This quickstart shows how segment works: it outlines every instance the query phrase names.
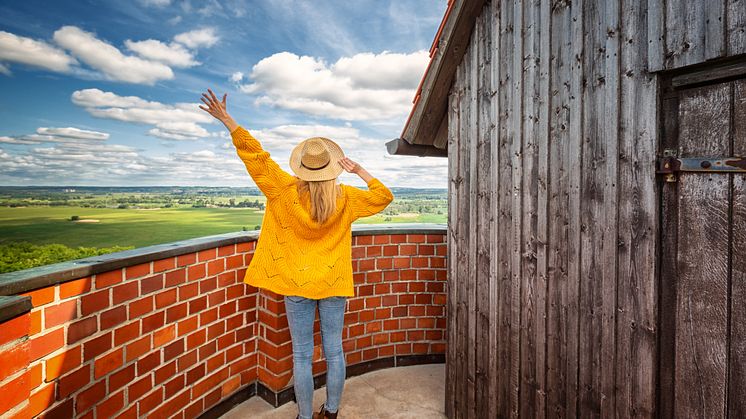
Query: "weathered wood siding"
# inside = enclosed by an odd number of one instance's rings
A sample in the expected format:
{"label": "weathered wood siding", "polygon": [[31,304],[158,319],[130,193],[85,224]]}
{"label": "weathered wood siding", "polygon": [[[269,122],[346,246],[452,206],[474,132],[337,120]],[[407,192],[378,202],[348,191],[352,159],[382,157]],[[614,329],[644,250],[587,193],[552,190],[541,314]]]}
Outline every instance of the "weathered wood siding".
{"label": "weathered wood siding", "polygon": [[471,40],[450,92],[448,116],[449,192],[449,237],[448,336],[446,409],[449,418],[526,417],[651,417],[655,415],[657,358],[657,288],[655,271],[657,199],[654,169],[657,125],[657,79],[648,72],[649,32],[647,3],[636,0],[558,0],[506,1],[488,1],[472,32]]}
{"label": "weathered wood siding", "polygon": [[673,69],[696,64],[719,58],[733,56],[746,53],[746,0],[647,0],[647,6],[649,10],[650,58],[650,71]]}

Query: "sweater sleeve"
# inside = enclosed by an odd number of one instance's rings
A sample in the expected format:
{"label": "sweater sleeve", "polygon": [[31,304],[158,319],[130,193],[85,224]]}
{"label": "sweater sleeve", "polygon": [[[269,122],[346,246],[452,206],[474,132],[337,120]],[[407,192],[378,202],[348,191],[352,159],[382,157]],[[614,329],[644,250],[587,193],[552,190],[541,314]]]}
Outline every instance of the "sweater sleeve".
{"label": "sweater sleeve", "polygon": [[353,221],[359,218],[376,214],[386,208],[393,199],[393,195],[390,190],[377,179],[373,178],[367,184],[369,190],[364,190],[351,186],[346,186],[349,193],[349,203],[353,216]]}
{"label": "sweater sleeve", "polygon": [[246,130],[240,126],[231,133],[232,141],[237,151],[238,155],[244,163],[248,172],[260,190],[269,198],[273,198],[279,195],[286,186],[293,182],[293,177],[285,171],[270,157],[270,153],[264,150],[259,142]]}

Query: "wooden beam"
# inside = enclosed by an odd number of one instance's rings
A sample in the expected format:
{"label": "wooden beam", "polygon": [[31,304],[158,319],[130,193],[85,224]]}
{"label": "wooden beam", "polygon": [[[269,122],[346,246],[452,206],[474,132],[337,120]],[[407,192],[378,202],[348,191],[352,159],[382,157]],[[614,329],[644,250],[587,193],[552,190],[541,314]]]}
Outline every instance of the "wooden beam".
{"label": "wooden beam", "polygon": [[429,145],[417,145],[411,144],[404,140],[400,138],[387,142],[386,145],[388,153],[392,155],[407,155],[425,157],[447,157],[448,153],[447,149],[436,148],[436,147]]}
{"label": "wooden beam", "polygon": [[430,145],[434,143],[442,121],[445,117],[449,92],[456,68],[461,61],[468,45],[474,24],[485,2],[484,0],[456,0],[445,24],[434,56],[423,81],[419,99],[415,105],[410,119],[401,137],[413,145]]}

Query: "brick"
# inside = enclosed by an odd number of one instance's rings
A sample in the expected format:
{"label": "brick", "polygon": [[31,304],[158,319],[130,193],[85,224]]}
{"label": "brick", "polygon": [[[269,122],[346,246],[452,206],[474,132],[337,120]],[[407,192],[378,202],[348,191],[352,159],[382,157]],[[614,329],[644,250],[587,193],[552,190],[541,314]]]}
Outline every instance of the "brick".
{"label": "brick", "polygon": [[205,326],[203,325],[209,324],[217,320],[218,316],[218,311],[217,307],[200,313],[200,326]]}
{"label": "brick", "polygon": [[76,396],[76,411],[79,415],[94,406],[106,396],[106,385],[105,381],[99,381]]}
{"label": "brick", "polygon": [[135,382],[128,386],[128,398],[130,403],[134,402],[152,389],[152,380],[150,375],[149,375]]}
{"label": "brick", "polygon": [[55,288],[52,286],[20,294],[22,296],[27,296],[31,297],[32,306],[35,308],[44,305],[48,304],[54,301],[55,295]]}
{"label": "brick", "polygon": [[[28,315],[29,322],[28,331],[28,336],[32,336],[37,334],[42,331],[42,314],[43,314],[42,310],[31,311]],[[0,342],[6,339],[5,337],[1,337]],[[22,332],[22,330],[17,332],[15,333]]]}
{"label": "brick", "polygon": [[147,335],[140,338],[131,343],[127,344],[125,348],[126,350],[126,362],[129,362],[135,359],[137,359],[142,355],[148,352],[152,349],[151,342],[151,336]]}
{"label": "brick", "polygon": [[2,415],[10,409],[18,405],[28,398],[30,392],[28,378],[28,372],[19,376],[3,385],[0,385],[0,394],[3,394],[3,397],[0,397],[0,415]]}
{"label": "brick", "polygon": [[182,269],[172,271],[165,273],[165,286],[170,287],[186,282],[186,270]]}
{"label": "brick", "polygon": [[96,417],[101,418],[109,418],[113,417],[115,413],[122,409],[124,406],[124,391],[112,394],[108,396],[106,400],[100,403],[96,407]]}
{"label": "brick", "polygon": [[224,259],[221,258],[219,259],[212,260],[208,263],[207,268],[207,272],[208,276],[213,276],[219,274],[219,273],[224,271],[225,269]]}
{"label": "brick", "polygon": [[368,245],[373,243],[373,236],[369,235],[361,235],[355,237],[355,244],[358,245]]}
{"label": "brick", "polygon": [[364,271],[362,272],[369,271],[375,269],[376,265],[376,259],[363,259],[358,261],[358,271]]}
{"label": "brick", "polygon": [[170,269],[174,269],[176,266],[176,258],[174,257],[158,260],[153,262],[153,272],[155,273],[165,271]]}
{"label": "brick", "polygon": [[154,275],[140,280],[141,294],[144,295],[162,289],[164,285],[164,277],[163,273],[158,275]]}
{"label": "brick", "polygon": [[177,323],[178,335],[180,337],[197,330],[199,323],[199,316],[195,316],[188,318]]}
{"label": "brick", "polygon": [[184,285],[183,285],[178,288],[178,299],[181,301],[185,301],[197,296],[199,293],[199,283],[189,283]]}
{"label": "brick", "polygon": [[431,257],[430,260],[430,267],[435,268],[445,268],[446,266],[446,259],[442,257]]}
{"label": "brick", "polygon": [[390,241],[390,235],[386,235],[380,234],[382,235],[377,235],[373,237],[373,243],[376,244],[388,244]]}
{"label": "brick", "polygon": [[179,255],[177,258],[177,267],[181,267],[189,265],[196,263],[197,259],[196,253],[189,253],[191,254]]}
{"label": "brick", "polygon": [[192,334],[187,336],[186,346],[187,350],[191,350],[200,346],[206,342],[206,329],[201,329]]}
{"label": "brick", "polygon": [[63,283],[59,285],[59,293],[60,299],[64,299],[82,294],[87,293],[91,290],[91,282],[92,282],[90,277],[87,277]]}
{"label": "brick", "polygon": [[410,243],[425,243],[426,239],[426,235],[420,234],[409,234],[411,235],[407,235],[407,242]]}
{"label": "brick", "polygon": [[131,281],[117,286],[112,289],[112,296],[113,304],[116,305],[139,297],[139,283],[136,281]]}
{"label": "brick", "polygon": [[84,295],[81,299],[81,312],[84,317],[88,316],[93,313],[104,310],[110,306],[109,288],[104,290],[90,294]]}
{"label": "brick", "polygon": [[382,255],[382,246],[367,246],[366,249],[366,256],[370,258],[371,257],[376,257]]}
{"label": "brick", "polygon": [[109,376],[108,381],[108,389],[110,393],[114,392],[123,387],[134,380],[135,376],[135,363],[129,365],[121,370],[114,373]]}
{"label": "brick", "polygon": [[123,349],[118,347],[115,351],[95,360],[94,369],[94,375],[96,379],[100,378],[117,369],[122,366],[123,362]]}
{"label": "brick", "polygon": [[199,282],[200,286],[200,293],[202,294],[206,294],[216,289],[217,287],[217,282],[216,278],[208,278]]}
{"label": "brick", "polygon": [[198,262],[202,262],[214,259],[217,257],[217,253],[215,248],[211,248],[213,249],[208,249],[198,252],[197,256]]}
{"label": "brick", "polygon": [[141,400],[138,405],[140,415],[143,415],[153,410],[163,402],[163,390],[161,386]]}
{"label": "brick", "polygon": [[118,306],[118,307],[108,310],[100,314],[100,329],[105,330],[113,328],[121,324],[127,320],[127,315],[126,306]]}
{"label": "brick", "polygon": [[112,339],[113,335],[112,332],[107,332],[107,333],[88,341],[83,344],[83,355],[84,363],[106,352],[112,348]]}
{"label": "brick", "polygon": [[100,289],[114,285],[119,283],[123,281],[122,269],[117,269],[115,270],[98,274],[96,274],[94,278],[94,282],[96,289]]}
{"label": "brick", "polygon": [[90,364],[85,364],[80,368],[60,378],[57,387],[57,400],[61,400],[83,388],[90,382]]}
{"label": "brick", "polygon": [[129,303],[129,320],[132,320],[145,314],[153,311],[154,304],[154,300],[153,296],[149,296],[140,299],[133,302]]}
{"label": "brick", "polygon": [[148,263],[139,264],[134,266],[126,267],[125,272],[125,279],[129,280],[134,278],[142,277],[151,274],[151,265],[148,261]]}
{"label": "brick", "polygon": [[157,366],[161,364],[161,359],[160,352],[155,352],[141,359],[137,363],[137,375],[141,376],[157,367]]}
{"label": "brick", "polygon": [[64,340],[64,331],[62,327],[56,330],[46,334],[30,339],[29,354],[29,360],[33,361],[41,358],[63,347],[65,343]]}
{"label": "brick", "polygon": [[176,360],[169,363],[156,369],[154,373],[154,385],[156,386],[161,384],[171,377],[176,373]]}
{"label": "brick", "polygon": [[54,399],[55,385],[48,385],[38,390],[29,396],[27,406],[15,417],[22,418],[24,417],[29,418],[35,417],[47,409],[54,403]]}
{"label": "brick", "polygon": [[157,418],[167,418],[171,417],[178,412],[181,412],[185,405],[190,402],[190,393],[188,389],[171,400],[166,402],[162,405],[150,415],[150,417]]}
{"label": "brick", "polygon": [[43,372],[43,365],[41,361],[33,365],[29,365],[28,369],[29,379],[29,388],[32,389],[39,387],[43,382],[42,378]]}
{"label": "brick", "polygon": [[391,269],[392,267],[392,258],[382,257],[377,259],[376,260],[376,269]]}
{"label": "brick", "polygon": [[226,270],[230,270],[238,268],[244,266],[243,257],[242,255],[234,255],[226,258]]}
{"label": "brick", "polygon": [[153,347],[156,348],[162,346],[171,341],[175,338],[176,327],[175,323],[157,331],[153,335]]}
{"label": "brick", "polygon": [[17,372],[27,367],[29,363],[29,343],[28,341],[4,348],[0,353],[0,380],[4,379]]}
{"label": "brick", "polygon": [[394,258],[393,259],[393,268],[397,269],[404,268],[409,268],[411,263],[411,259],[408,257],[396,257]]}
{"label": "brick", "polygon": [[[383,279],[382,272],[380,271],[376,271],[372,272],[367,272],[366,275],[366,282],[368,283],[372,283],[381,282]],[[388,287],[388,285],[384,283],[384,286]]]}
{"label": "brick", "polygon": [[435,294],[433,297],[433,303],[437,305],[445,305],[446,303],[446,295],[444,294]]}
{"label": "brick", "polygon": [[208,305],[209,307],[213,307],[223,303],[225,300],[225,289],[217,289],[217,290],[208,294]]}
{"label": "brick", "polygon": [[192,281],[204,278],[207,273],[207,269],[206,264],[202,263],[203,264],[192,265],[187,268],[187,273],[189,281]]}
{"label": "brick", "polygon": [[186,302],[171,307],[167,309],[166,314],[166,323],[175,323],[179,320],[187,316],[188,312],[188,305]]}
{"label": "brick", "polygon": [[[140,323],[136,321],[134,322],[125,324],[125,325],[118,328],[114,331],[114,346],[120,346],[135,339],[140,336]],[[144,334],[148,332],[143,331]]]}
{"label": "brick", "polygon": [[181,375],[177,376],[164,384],[165,392],[165,398],[168,399],[180,391],[184,389],[185,383],[185,375]]}
{"label": "brick", "polygon": [[415,244],[403,244],[399,246],[399,254],[403,256],[407,256],[416,255],[417,253],[417,245]]}
{"label": "brick", "polygon": [[169,306],[176,302],[177,296],[177,289],[168,289],[170,290],[163,291],[155,295],[155,301],[156,309],[158,309]]}
{"label": "brick", "polygon": [[390,242],[394,244],[405,243],[406,243],[408,237],[404,234],[397,234],[395,235],[391,235],[390,238]]}
{"label": "brick", "polygon": [[75,343],[87,337],[92,335],[98,331],[97,317],[89,317],[82,320],[69,324],[68,329],[67,344],[70,345]]}
{"label": "brick", "polygon": [[49,329],[68,322],[77,318],[77,301],[74,300],[61,303],[57,305],[44,307],[45,328]]}
{"label": "brick", "polygon": [[153,314],[142,319],[142,333],[145,334],[149,333],[163,326],[165,318],[165,312],[161,311]]}
{"label": "brick", "polygon": [[49,382],[70,371],[71,371],[81,365],[81,346],[77,346],[45,361],[46,373],[46,377],[45,381]]}

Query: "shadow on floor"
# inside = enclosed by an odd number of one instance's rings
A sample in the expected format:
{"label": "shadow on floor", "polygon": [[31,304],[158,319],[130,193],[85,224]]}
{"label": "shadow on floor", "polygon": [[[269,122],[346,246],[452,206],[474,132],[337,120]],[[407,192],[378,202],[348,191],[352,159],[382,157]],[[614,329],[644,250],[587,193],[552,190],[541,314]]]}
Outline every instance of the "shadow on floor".
{"label": "shadow on floor", "polygon": [[[410,418],[415,419],[444,419],[444,400],[445,364],[430,364],[384,369],[346,379],[339,415],[340,419]],[[275,409],[259,397],[252,397],[251,399],[239,405],[224,415],[222,419],[254,418],[259,419],[292,419],[296,417],[297,409],[295,402],[288,403]],[[325,399],[325,386],[314,391],[314,410],[318,409]]]}

